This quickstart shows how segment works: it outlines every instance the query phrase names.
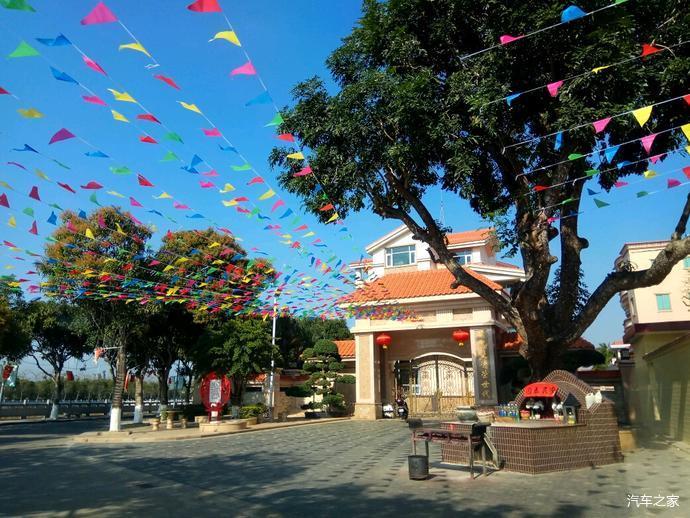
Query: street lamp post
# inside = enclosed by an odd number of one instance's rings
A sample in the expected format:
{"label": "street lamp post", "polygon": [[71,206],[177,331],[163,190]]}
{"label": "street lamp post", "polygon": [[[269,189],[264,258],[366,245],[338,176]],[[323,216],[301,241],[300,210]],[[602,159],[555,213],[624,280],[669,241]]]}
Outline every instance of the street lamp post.
{"label": "street lamp post", "polygon": [[276,341],[277,308],[277,301],[275,295],[273,298],[273,308],[272,331],[272,338],[271,361],[269,383],[269,420],[273,422],[274,416],[274,387],[275,365],[274,352]]}

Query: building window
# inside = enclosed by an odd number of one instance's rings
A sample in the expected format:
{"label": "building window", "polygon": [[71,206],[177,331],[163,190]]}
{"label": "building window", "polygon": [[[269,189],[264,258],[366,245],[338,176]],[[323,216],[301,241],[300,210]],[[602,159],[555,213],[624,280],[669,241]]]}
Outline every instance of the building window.
{"label": "building window", "polygon": [[472,263],[472,251],[470,250],[461,250],[455,254],[455,258],[459,265],[465,265],[471,263]]}
{"label": "building window", "polygon": [[684,268],[689,269],[690,267],[690,257],[686,257],[683,261],[683,264]]}
{"label": "building window", "polygon": [[656,298],[657,306],[658,311],[671,311],[671,307],[670,296],[669,294],[656,294]]}
{"label": "building window", "polygon": [[416,262],[415,245],[410,245],[406,246],[402,246],[387,248],[385,252],[386,262],[387,267],[403,266],[413,264]]}

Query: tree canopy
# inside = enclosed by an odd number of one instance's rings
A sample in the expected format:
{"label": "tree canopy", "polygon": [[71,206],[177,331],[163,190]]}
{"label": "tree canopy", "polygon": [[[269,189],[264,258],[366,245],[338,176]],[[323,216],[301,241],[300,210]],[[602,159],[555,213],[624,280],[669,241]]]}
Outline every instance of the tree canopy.
{"label": "tree canopy", "polygon": [[[342,217],[366,208],[383,217],[402,221],[454,275],[457,284],[467,285],[500,312],[524,339],[521,350],[538,378],[557,365],[564,350],[581,335],[617,291],[660,283],[676,262],[690,253],[690,239],[684,238],[690,206],[689,197],[668,245],[647,270],[610,272],[583,302],[580,280],[582,251],[590,245],[578,225],[584,185],[608,190],[625,176],[642,174],[649,166],[640,138],[657,131],[651,153],[672,153],[683,140],[678,126],[686,122],[688,106],[683,102],[690,65],[688,46],[684,45],[690,14],[675,0],[628,2],[507,45],[496,44],[504,34],[522,35],[553,24],[560,18],[562,3],[453,0],[364,0],[362,19],[325,62],[336,85],[332,89],[318,76],[297,84],[293,91],[295,104],[281,111],[283,122],[277,131],[293,134],[304,148],[314,175],[294,176],[305,164],[285,158],[293,149],[275,148],[270,162],[280,169],[280,185],[303,198],[308,209],[324,220],[319,183]],[[445,229],[434,217],[435,209],[424,203],[424,194],[437,187],[466,200],[479,215],[493,222],[502,245],[521,255],[527,278],[508,293],[493,290],[458,264],[448,246]],[[643,128],[632,116],[614,118],[599,135],[593,131],[591,122],[675,98],[679,101],[656,105]],[[588,0],[577,3],[587,13],[601,7],[601,2]],[[659,52],[641,59],[642,45],[653,43]],[[560,267],[556,275],[557,290],[547,289],[556,262]],[[630,142],[602,161],[603,149]],[[552,97],[545,86],[567,78]],[[507,102],[507,95],[523,93]]]}

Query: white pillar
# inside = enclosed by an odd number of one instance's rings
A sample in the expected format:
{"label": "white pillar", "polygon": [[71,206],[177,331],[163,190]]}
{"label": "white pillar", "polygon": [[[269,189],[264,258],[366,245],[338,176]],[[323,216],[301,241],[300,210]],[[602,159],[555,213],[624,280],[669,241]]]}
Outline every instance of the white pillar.
{"label": "white pillar", "polygon": [[134,413],[132,423],[136,424],[143,423],[143,405],[139,404],[136,404],[134,409]]}
{"label": "white pillar", "polygon": [[380,355],[374,345],[374,333],[365,333],[355,335],[355,346],[356,352],[355,357],[356,379],[356,391],[355,418],[373,420],[381,417],[380,365]]}

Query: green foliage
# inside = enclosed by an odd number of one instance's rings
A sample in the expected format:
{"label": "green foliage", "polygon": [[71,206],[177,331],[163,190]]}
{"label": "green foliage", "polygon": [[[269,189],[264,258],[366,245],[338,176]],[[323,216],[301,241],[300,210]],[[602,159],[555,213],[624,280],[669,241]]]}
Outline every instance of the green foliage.
{"label": "green foliage", "polygon": [[258,403],[253,405],[246,405],[241,407],[239,413],[239,418],[245,419],[259,416],[264,415],[267,410],[267,406],[262,403]]}
{"label": "green foliage", "polygon": [[312,348],[305,349],[302,355],[304,371],[310,374],[309,380],[305,383],[305,387],[310,387],[312,395],[322,395],[322,402],[318,404],[332,411],[344,409],[344,396],[336,391],[335,384],[342,377],[338,373],[344,369],[336,344],[329,340],[322,339],[317,341]]}
{"label": "green foliage", "polygon": [[290,387],[286,388],[285,394],[290,397],[297,397],[302,398],[309,397],[313,395],[312,389],[310,385],[297,385]]}
{"label": "green foliage", "polygon": [[356,377],[352,375],[343,375],[338,377],[338,383],[347,384],[356,384]]}
{"label": "green foliage", "polygon": [[21,296],[21,292],[10,288],[7,282],[14,282],[14,277],[7,277],[0,280],[0,362],[9,361],[17,361],[26,355],[30,348],[30,335],[27,328],[25,319],[23,315],[26,305]]}
{"label": "green foliage", "polygon": [[298,318],[288,317],[280,317],[277,323],[277,335],[279,342],[284,366],[295,368],[301,364],[300,357],[306,348],[313,347],[317,340],[322,339],[336,340],[352,338],[346,322],[342,319],[326,319],[302,317]]}
{"label": "green foliage", "polygon": [[605,369],[611,365],[611,362],[615,356],[615,352],[608,343],[600,343],[596,348],[597,352],[602,355],[603,361],[595,365],[595,369],[600,370]]}

